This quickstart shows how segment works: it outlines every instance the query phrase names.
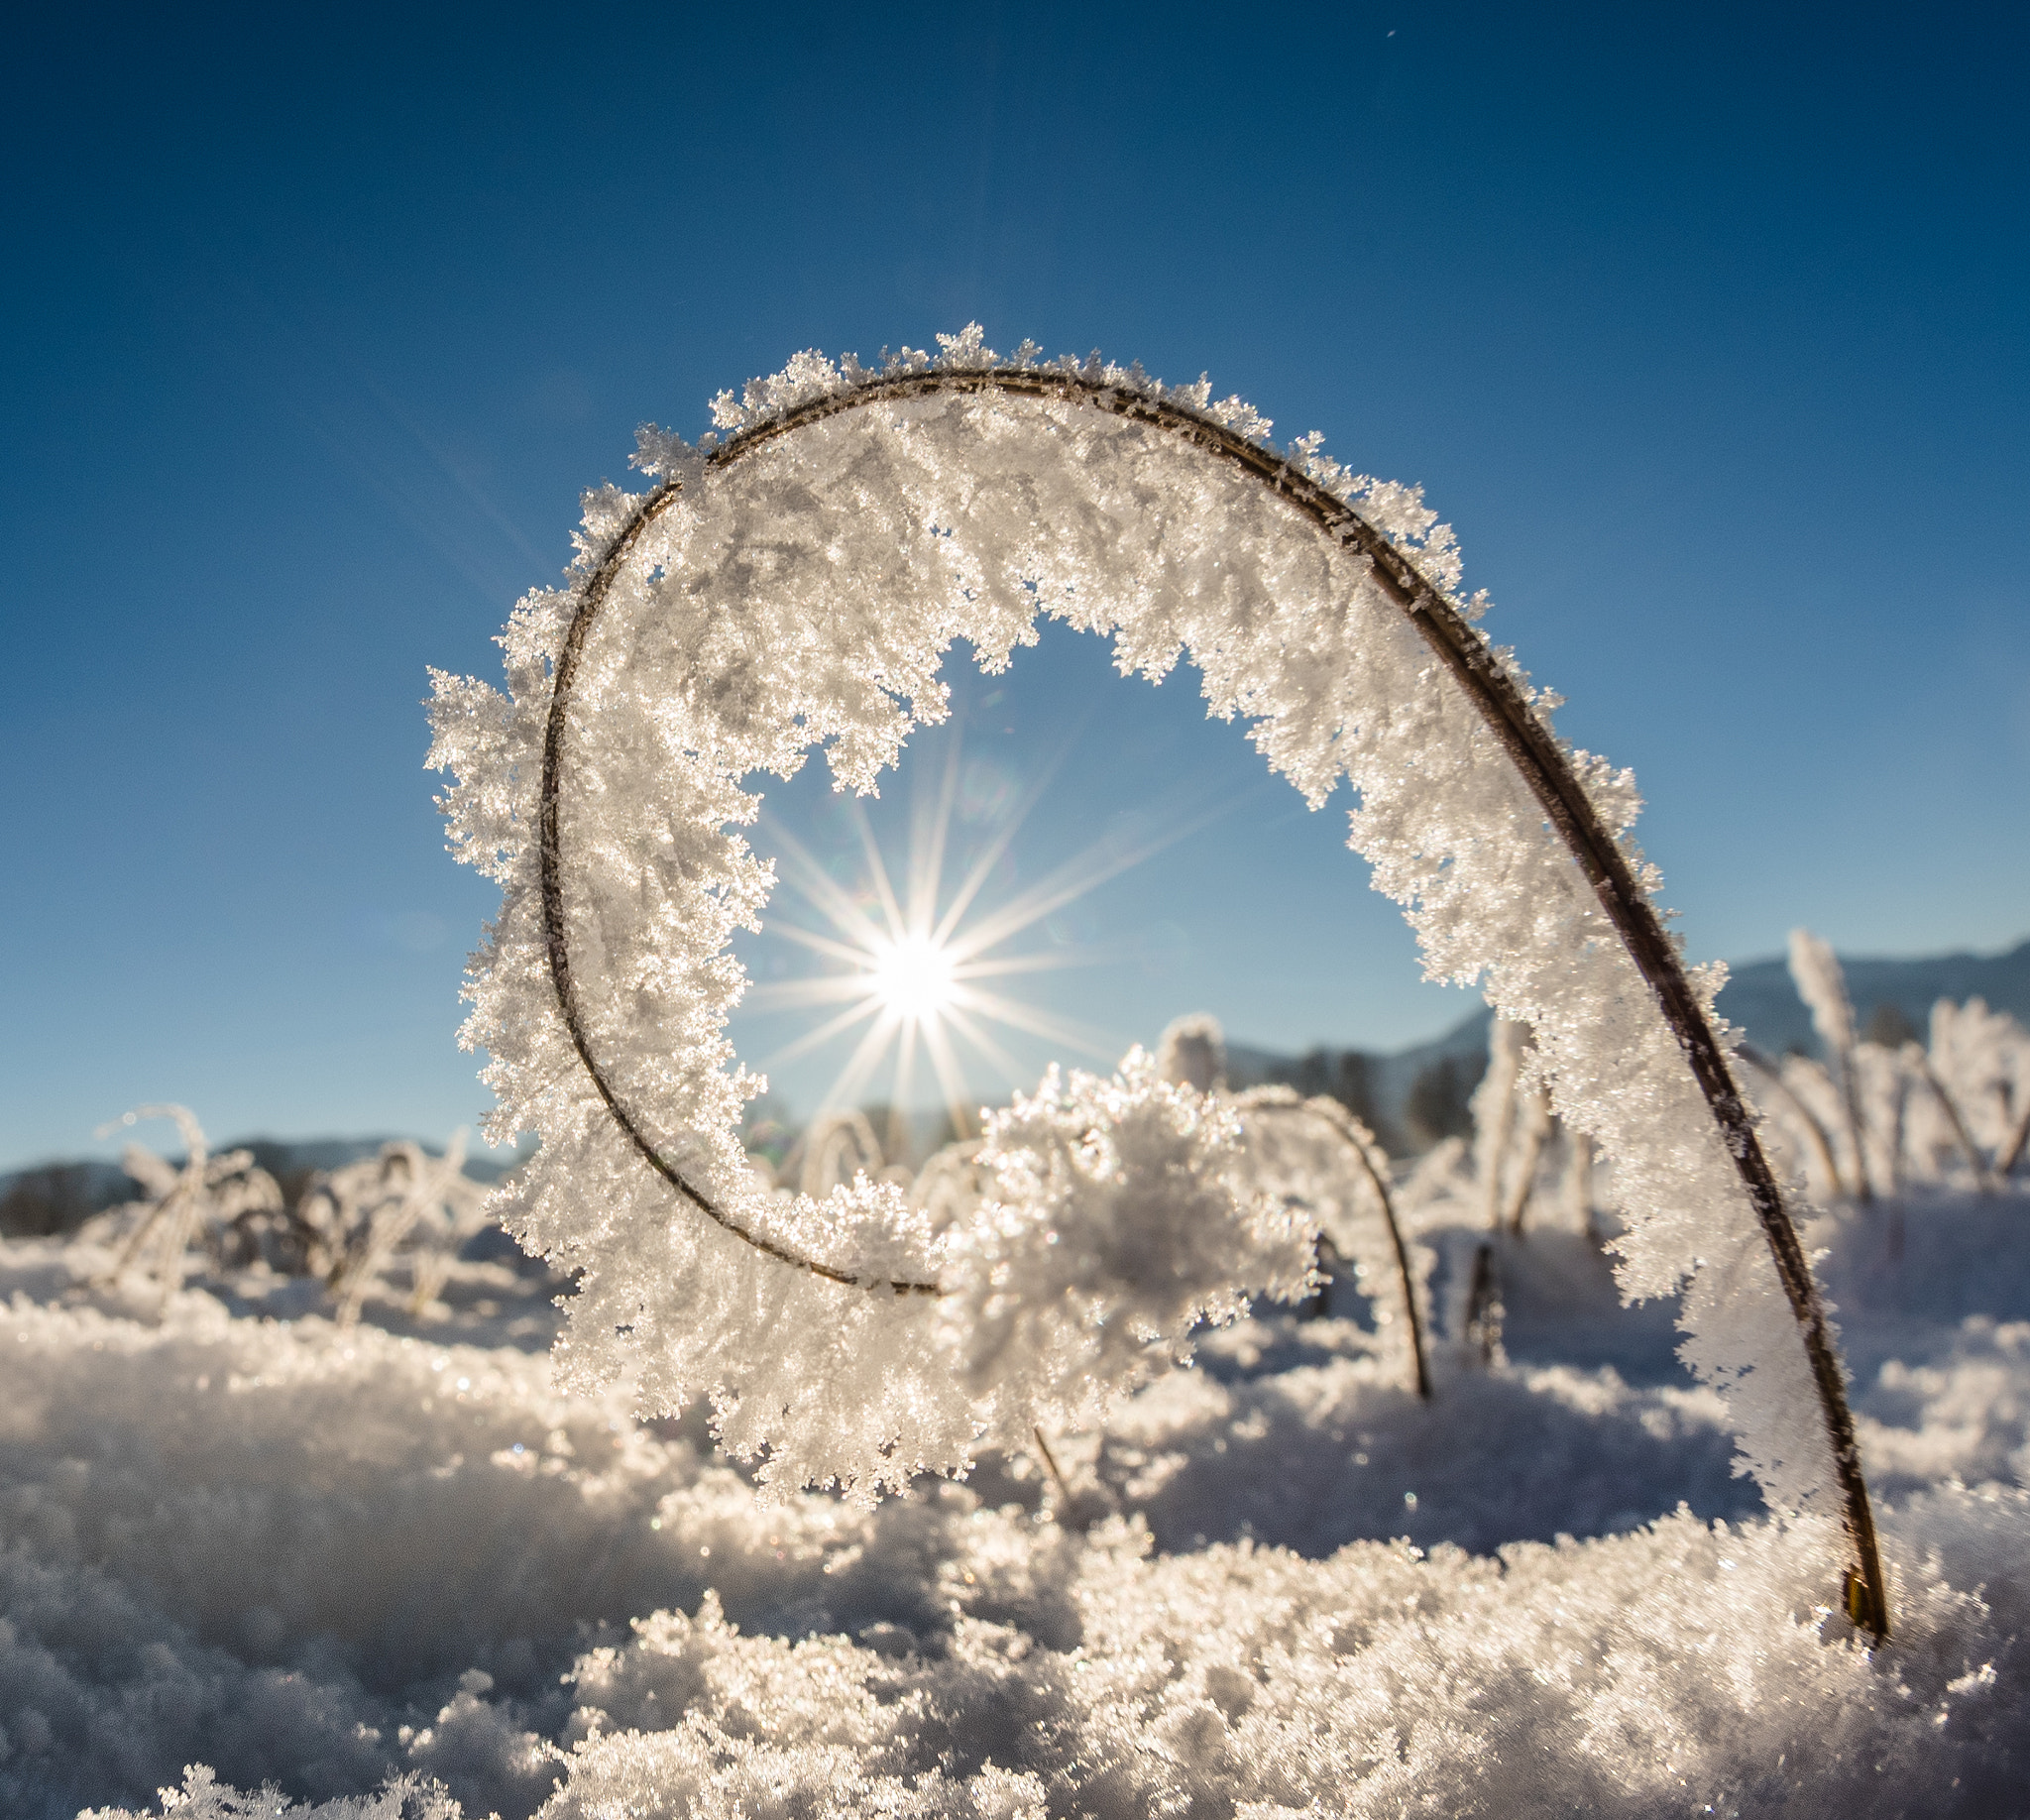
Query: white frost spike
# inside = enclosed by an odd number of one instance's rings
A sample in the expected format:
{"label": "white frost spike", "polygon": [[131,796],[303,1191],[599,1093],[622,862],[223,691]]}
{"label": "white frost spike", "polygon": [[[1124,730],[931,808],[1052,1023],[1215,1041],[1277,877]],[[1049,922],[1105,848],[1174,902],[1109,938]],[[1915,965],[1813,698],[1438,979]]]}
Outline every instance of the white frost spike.
{"label": "white frost spike", "polygon": [[1200,1093],[1208,1093],[1225,1083],[1226,1064],[1224,1033],[1219,1021],[1208,1014],[1194,1013],[1176,1018],[1165,1030],[1159,1042],[1156,1067],[1161,1080],[1188,1086]]}
{"label": "white frost spike", "polygon": [[[560,748],[557,877],[585,1042],[654,1152],[749,1232],[850,1275],[875,1258],[939,1265],[931,1222],[890,1188],[780,1201],[754,1179],[735,1133],[753,1086],[724,1036],[744,981],[728,942],[762,917],[773,881],[738,834],[759,807],[742,778],[794,772],[821,745],[842,787],[869,790],[913,727],[946,715],[939,664],[960,638],[993,670],[1034,637],[1039,612],[1111,638],[1121,671],[1161,676],[1188,654],[1213,715],[1243,717],[1263,757],[1315,806],[1351,783],[1350,840],[1414,926],[1431,976],[1480,983],[1499,1010],[1531,1026],[1556,1116],[1596,1139],[1617,1183],[1623,1290],[1646,1298],[1685,1287],[1696,1360],[1727,1391],[1746,1454],[1777,1509],[1827,1509],[1839,1495],[1799,1335],[1737,1167],[1654,992],[1501,742],[1377,574],[1376,558],[1150,405],[1266,439],[1269,423],[1243,404],[1165,392],[1134,369],[1022,355],[1024,373],[1119,387],[1138,407],[1114,410],[1072,388],[1038,396],[968,382],[988,350],[960,335],[938,358],[907,349],[873,377],[809,356],[724,404],[732,438],[702,457],[651,437],[649,457],[683,480],[643,518],[641,500],[610,489],[588,496],[581,558],[567,590],[524,599],[505,636],[508,692],[438,675],[431,762],[456,774],[442,799],[455,851],[503,883],[503,909],[476,961],[466,1041],[489,1050],[496,1142],[533,1127],[543,1144],[501,1211],[524,1243],[587,1275],[570,1316],[566,1375],[629,1379],[653,1411],[712,1393],[730,1446],[767,1454],[777,1482],[840,1478],[865,1491],[970,1457],[973,1406],[955,1394],[936,1299],[829,1283],[750,1246],[686,1203],[619,1126],[574,1048],[549,973],[536,830],[553,673],[574,621],[587,614]],[[1456,544],[1412,490],[1335,469],[1308,437],[1288,472],[1310,469],[1465,617]],[[1638,801],[1628,775],[1574,753],[1571,770],[1643,889],[1656,880],[1626,833]],[[877,408],[848,408],[853,391],[949,372],[957,382]],[[781,434],[753,417],[822,398],[829,410]],[[1709,1018],[1713,978],[1690,981]],[[603,575],[596,621],[584,590]]]}
{"label": "white frost spike", "polygon": [[1523,1059],[1529,1036],[1526,1025],[1499,1014],[1490,1027],[1488,1069],[1472,1097],[1471,1105],[1475,1126],[1475,1159],[1482,1199],[1483,1222],[1490,1230],[1500,1225],[1507,1206],[1503,1184],[1517,1118],[1517,1101]]}
{"label": "white frost spike", "polygon": [[1836,1066],[1852,1052],[1856,1037],[1854,1016],[1845,981],[1844,972],[1831,946],[1805,928],[1793,929],[1789,939],[1789,967],[1797,989],[1812,1013],[1814,1025]]}
{"label": "white frost spike", "polygon": [[1830,945],[1802,927],[1791,931],[1789,950],[1790,969],[1797,989],[1811,1011],[1815,1027],[1827,1049],[1827,1067],[1840,1090],[1842,1117],[1853,1162],[1855,1191],[1862,1201],[1872,1198],[1855,1062],[1856,1037],[1855,1018],[1842,967]]}

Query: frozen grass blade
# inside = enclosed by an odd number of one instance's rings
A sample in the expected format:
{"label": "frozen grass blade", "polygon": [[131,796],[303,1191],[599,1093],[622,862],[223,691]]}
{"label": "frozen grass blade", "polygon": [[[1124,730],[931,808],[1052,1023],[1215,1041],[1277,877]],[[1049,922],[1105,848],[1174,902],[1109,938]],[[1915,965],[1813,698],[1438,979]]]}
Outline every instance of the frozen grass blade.
{"label": "frozen grass blade", "polygon": [[[808,427],[873,405],[897,410],[890,422],[916,422],[915,407],[990,397],[1004,405],[1031,399],[1044,411],[1091,410],[1202,454],[1212,467],[1250,477],[1316,528],[1330,548],[1359,565],[1364,585],[1400,612],[1508,760],[1570,857],[1650,994],[1691,1075],[1761,1234],[1798,1332],[1854,1552],[1849,1610],[1879,1638],[1888,1630],[1887,1594],[1843,1373],[1813,1273],[1714,1028],[1705,993],[1693,983],[1633,857],[1601,805],[1622,800],[1597,761],[1580,759],[1551,732],[1545,705],[1447,591],[1417,564],[1447,562],[1449,545],[1418,546],[1380,527],[1326,482],[1345,471],[1313,463],[1310,440],[1287,453],[1266,443],[1267,422],[1235,400],[1213,407],[1203,388],[1170,394],[1136,371],[1070,362],[1000,365],[970,328],[937,360],[912,353],[877,375],[805,357],[779,380],[751,388],[747,406],[727,398],[722,421],[736,433],[701,452],[668,450],[668,474],[643,498],[620,505],[588,560],[549,672],[536,825],[536,884],[547,972],[566,1035],[597,1094],[640,1159],[710,1220],[756,1251],[818,1278],[859,1287],[863,1279],[754,1228],[656,1145],[600,1061],[577,985],[566,913],[560,806],[574,693],[591,630],[645,532],[682,493],[685,477],[725,470]],[[881,1280],[898,1296],[937,1296],[937,1282],[894,1275]],[[439,696],[461,714],[478,698],[445,678]],[[1155,649],[1137,661],[1158,668],[1166,659]]]}
{"label": "frozen grass blade", "polygon": [[1299,1100],[1291,1089],[1276,1086],[1254,1089],[1239,1096],[1236,1103],[1244,1112],[1305,1114],[1328,1128],[1351,1151],[1380,1211],[1391,1242],[1410,1340],[1415,1393],[1425,1402],[1431,1398],[1431,1385],[1413,1273],[1389,1185],[1386,1159],[1371,1131],[1339,1101],[1325,1095]]}
{"label": "frozen grass blade", "polygon": [[[1984,1195],[1993,1194],[2008,1171],[1990,1172],[1974,1139],[1959,1102],[1939,1075],[1925,1049],[1913,1041],[1903,1052],[1944,1113],[1958,1145],[1975,1182],[1977,1192]],[[2020,1151],[2020,1137],[2016,1147]]]}
{"label": "frozen grass blade", "polygon": [[1504,1174],[1516,1122],[1518,1085],[1528,1035],[1525,1025],[1499,1014],[1490,1028],[1488,1071],[1473,1096],[1476,1166],[1479,1173],[1483,1222],[1492,1231],[1500,1228],[1505,1212]]}
{"label": "frozen grass blade", "polygon": [[1534,1190],[1536,1174],[1550,1129],[1551,1117],[1548,1096],[1538,1087],[1522,1096],[1521,1126],[1522,1143],[1504,1224],[1511,1235],[1520,1238],[1524,1236],[1524,1217]]}
{"label": "frozen grass blade", "polygon": [[1864,1205],[1874,1197],[1866,1160],[1863,1122],[1857,1083],[1855,1016],[1841,966],[1831,946],[1804,928],[1797,928],[1790,936],[1790,970],[1800,994],[1812,1011],[1814,1024],[1827,1048],[1829,1067],[1838,1087],[1854,1163],[1854,1194]]}

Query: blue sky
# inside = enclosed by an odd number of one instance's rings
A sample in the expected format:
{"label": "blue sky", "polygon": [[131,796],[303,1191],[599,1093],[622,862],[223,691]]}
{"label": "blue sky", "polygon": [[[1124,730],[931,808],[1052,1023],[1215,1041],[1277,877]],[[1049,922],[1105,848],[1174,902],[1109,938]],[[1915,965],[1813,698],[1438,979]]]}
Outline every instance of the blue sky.
{"label": "blue sky", "polygon": [[[1636,770],[1651,805],[1642,829],[1696,956],[1764,956],[1800,921],[1856,953],[2002,947],[2030,932],[2030,636],[2021,14],[1997,10],[1351,7],[1313,12],[1084,7],[921,11],[610,9],[598,15],[409,12],[197,19],[52,10],[14,29],[0,94],[7,259],[0,261],[0,506],[6,532],[8,840],[0,886],[0,1165],[87,1149],[91,1126],[142,1098],[185,1098],[218,1134],[449,1129],[485,1104],[455,1034],[459,970],[491,892],[445,857],[422,759],[424,665],[497,674],[492,638],[516,595],[560,570],[583,486],[622,475],[636,422],[702,430],[707,397],[809,346],[865,352],[962,325],[1214,380],[1362,469],[1425,484],[1525,664],[1569,698],[1563,730]],[[1119,881],[1093,913],[1158,961],[1108,979],[1108,1030],[1146,1037],[1173,1011],[1208,1004],[1245,1040],[1401,1045],[1458,1016],[1460,997],[1418,984],[1409,937],[1322,818],[1247,806]],[[1128,700],[1097,649],[1042,651],[1003,704],[1011,766],[1084,725],[1072,780],[1023,837],[1032,869],[1083,839],[1095,790],[1122,816],[1154,814],[1165,789],[1268,804],[1235,730],[1201,726],[1183,687]]]}

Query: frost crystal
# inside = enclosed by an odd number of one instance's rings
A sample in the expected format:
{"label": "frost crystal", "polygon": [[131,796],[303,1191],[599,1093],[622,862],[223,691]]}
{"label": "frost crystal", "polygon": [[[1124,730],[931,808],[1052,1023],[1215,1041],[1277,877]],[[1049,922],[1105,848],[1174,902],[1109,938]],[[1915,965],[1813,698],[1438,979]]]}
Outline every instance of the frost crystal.
{"label": "frost crystal", "polygon": [[1053,1069],[1037,1093],[990,1117],[978,1160],[990,1183],[979,1213],[953,1232],[940,1273],[952,1291],[938,1307],[945,1340],[983,1407],[1004,1412],[997,1426],[1017,1436],[1031,1422],[1082,1427],[1099,1422],[1112,1395],[1137,1383],[1168,1358],[1188,1356],[1190,1332],[1202,1320],[1225,1321],[1242,1313],[1252,1293],[1294,1300],[1308,1288],[1316,1227],[1266,1194],[1238,1200],[1232,1188],[1241,1124],[1231,1111],[1189,1087],[1159,1080],[1153,1061],[1138,1049],[1109,1081],[1078,1071],[1063,1081]]}

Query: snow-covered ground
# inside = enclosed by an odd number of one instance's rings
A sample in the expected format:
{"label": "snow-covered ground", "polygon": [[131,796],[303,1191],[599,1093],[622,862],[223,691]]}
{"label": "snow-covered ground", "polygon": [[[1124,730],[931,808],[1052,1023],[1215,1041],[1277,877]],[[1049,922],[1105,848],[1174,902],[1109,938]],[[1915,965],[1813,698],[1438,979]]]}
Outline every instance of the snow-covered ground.
{"label": "snow-covered ground", "polygon": [[765,1505],[712,1443],[700,1413],[644,1426],[622,1397],[565,1399],[550,1384],[553,1281],[510,1260],[461,1263],[422,1314],[377,1289],[359,1326],[338,1326],[312,1281],[246,1272],[156,1297],[92,1287],[113,1254],[87,1241],[22,1241],[0,1248],[0,1811],[30,1817],[100,1813],[405,1815],[626,1815],[1989,1814],[2019,1810],[2030,1748],[2030,1191],[1982,1196],[1937,1189],[1824,1217],[1808,1235],[1839,1312],[1895,1594],[1893,1640],[1871,1651],[1837,1611],[1839,1545],[1817,1525],[1773,1526],[1733,1456],[1720,1402],[1678,1367],[1668,1309],[1622,1308],[1598,1248],[1554,1216],[1495,1248],[1504,1317],[1492,1363],[1459,1333],[1480,1221],[1467,1194],[1409,1197],[1437,1320],[1429,1405],[1407,1389],[1402,1345],[1350,1290],[1323,1318],[1271,1311],[1207,1337],[1195,1367],[1165,1376],[1121,1406],[1103,1434],[1049,1436],[1069,1502],[1037,1452],[988,1458],[966,1482],[929,1481],[868,1511],[818,1493]]}

